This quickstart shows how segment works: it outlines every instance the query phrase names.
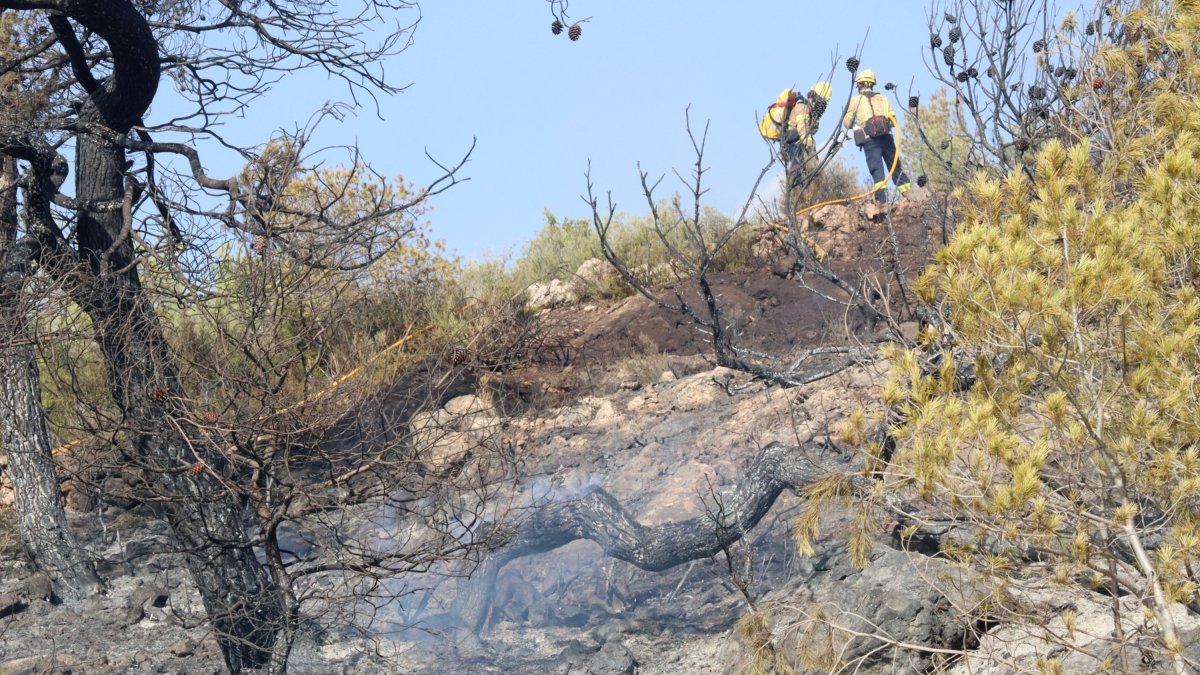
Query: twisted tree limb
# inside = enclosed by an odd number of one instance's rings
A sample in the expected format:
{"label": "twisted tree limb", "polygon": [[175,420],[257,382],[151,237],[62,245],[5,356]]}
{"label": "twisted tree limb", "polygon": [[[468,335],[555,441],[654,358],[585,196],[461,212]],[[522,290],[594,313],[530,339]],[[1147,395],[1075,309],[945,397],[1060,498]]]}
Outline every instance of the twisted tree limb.
{"label": "twisted tree limb", "polygon": [[835,469],[815,463],[813,459],[820,450],[815,444],[807,450],[771,443],[733,488],[720,494],[720,511],[725,517],[715,519],[712,513],[678,522],[649,527],[641,524],[611,495],[602,489],[597,489],[579,498],[538,508],[502,535],[505,543],[484,560],[471,583],[464,584],[458,600],[458,613],[465,626],[476,635],[481,631],[494,598],[497,574],[511,561],[523,557],[547,552],[579,539],[588,539],[600,545],[605,554],[647,571],[662,571],[690,561],[710,557],[736,541],[760,521],[784,489],[799,490]]}

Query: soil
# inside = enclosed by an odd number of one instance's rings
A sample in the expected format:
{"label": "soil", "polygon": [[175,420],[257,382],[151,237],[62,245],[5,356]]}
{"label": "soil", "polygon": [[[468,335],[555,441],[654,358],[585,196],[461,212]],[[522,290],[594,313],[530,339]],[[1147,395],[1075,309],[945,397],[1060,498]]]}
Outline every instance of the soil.
{"label": "soil", "polygon": [[[751,385],[747,376],[712,366],[706,335],[685,319],[637,295],[609,305],[595,303],[548,310],[542,317],[553,345],[531,366],[506,373],[487,373],[454,391],[490,401],[495,424],[509,434],[526,470],[524,488],[558,500],[599,485],[621,500],[648,526],[703,514],[716,491],[733,480],[764,445],[829,435],[854,406],[873,397],[881,374],[871,367],[857,367],[823,382],[788,390],[755,386],[731,396],[724,385]],[[576,542],[545,555],[521,559],[505,569],[482,643],[455,645],[437,614],[451,610],[452,592],[438,593],[418,620],[422,629],[370,640],[348,630],[310,626],[300,634],[290,672],[716,673],[745,668],[748,653],[733,635],[733,625],[752,605],[783,604],[803,593],[794,580],[815,574],[797,554],[787,527],[801,505],[796,497],[786,494],[737,550],[654,575],[603,557],[591,542]],[[17,556],[0,561],[0,673],[222,673],[217,645],[205,625],[197,593],[170,548],[164,526],[144,510],[102,505],[99,513],[73,514],[72,523],[99,560],[111,592],[70,607],[39,595],[38,575]],[[745,347],[783,356],[817,345],[845,343],[855,320],[827,283],[792,277],[777,235],[766,233],[745,271],[714,275],[713,286],[728,314],[742,328]],[[846,278],[875,278],[878,302],[899,303],[896,280],[913,281],[937,230],[920,198],[900,204],[891,221],[868,208],[825,209],[805,221],[810,235],[829,251],[834,269]],[[681,282],[656,289],[661,295],[700,306],[695,287]],[[830,519],[824,550],[837,550],[839,516]],[[892,232],[902,254],[899,268],[891,264]],[[880,542],[888,540],[888,523],[879,523]]]}

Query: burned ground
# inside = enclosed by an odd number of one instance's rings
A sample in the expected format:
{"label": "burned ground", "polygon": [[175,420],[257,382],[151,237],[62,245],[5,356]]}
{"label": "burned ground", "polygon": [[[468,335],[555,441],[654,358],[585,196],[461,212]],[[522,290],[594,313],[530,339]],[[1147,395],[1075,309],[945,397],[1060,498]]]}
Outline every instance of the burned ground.
{"label": "burned ground", "polygon": [[[628,672],[718,672],[745,667],[747,655],[730,631],[750,605],[781,608],[817,601],[855,608],[907,640],[949,642],[962,637],[936,593],[916,583],[894,587],[887,602],[877,602],[886,580],[915,562],[885,546],[894,523],[879,521],[875,572],[858,572],[846,564],[841,516],[830,518],[816,560],[799,557],[788,533],[800,501],[788,493],[747,537],[726,552],[657,574],[606,558],[592,542],[578,541],[546,554],[518,559],[502,570],[480,638],[466,642],[452,630],[456,580],[437,585],[418,579],[412,588],[437,588],[405,596],[373,629],[408,627],[404,632],[366,635],[345,629],[312,627],[303,633],[292,662],[294,672]],[[539,315],[545,345],[531,364],[517,369],[471,368],[452,395],[426,401],[430,415],[464,416],[454,424],[505,439],[519,459],[518,491],[529,506],[566,500],[602,487],[646,526],[672,522],[720,510],[721,494],[770,443],[800,444],[835,439],[837,425],[855,406],[872,401],[881,378],[871,365],[856,367],[824,381],[788,390],[757,385],[731,396],[727,386],[752,384],[746,375],[711,365],[705,335],[685,319],[637,297],[558,308]],[[219,654],[202,621],[195,589],[173,562],[165,536],[146,508],[127,504],[73,517],[92,550],[101,558],[114,593],[76,606],[50,604],[29,589],[36,579],[21,561],[9,560],[0,590],[4,673],[70,668],[73,672],[214,672]],[[811,290],[788,273],[788,260],[775,232],[765,232],[744,272],[714,275],[713,286],[728,314],[742,326],[745,347],[778,355],[847,340],[847,309],[827,297],[833,290],[814,281]],[[848,278],[872,274],[889,301],[896,302],[895,280],[913,280],[936,232],[919,201],[902,204],[889,222],[885,214],[856,208],[828,209],[815,213],[808,232],[829,251],[834,269]],[[830,445],[818,462],[851,469],[857,460]],[[657,289],[666,295],[698,300],[694,285],[682,281]],[[903,253],[899,270],[891,263],[894,249]],[[929,666],[918,657],[911,669]]]}

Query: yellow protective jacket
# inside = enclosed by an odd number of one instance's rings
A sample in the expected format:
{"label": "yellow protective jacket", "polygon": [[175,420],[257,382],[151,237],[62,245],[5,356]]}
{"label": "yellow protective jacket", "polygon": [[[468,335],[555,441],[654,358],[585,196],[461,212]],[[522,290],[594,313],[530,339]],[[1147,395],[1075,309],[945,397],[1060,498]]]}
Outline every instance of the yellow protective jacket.
{"label": "yellow protective jacket", "polygon": [[785,119],[786,103],[792,90],[784,90],[775,105],[770,107],[760,123],[760,133],[766,138],[791,143],[799,141],[808,147],[814,145],[813,136],[817,131],[818,120],[812,116],[811,109],[807,102],[801,98],[795,101]]}
{"label": "yellow protective jacket", "polygon": [[863,94],[858,94],[851,100],[847,111],[842,121],[845,128],[852,128],[856,126],[860,126],[869,119],[876,116],[885,116],[893,129],[898,126],[897,118],[889,100],[885,95],[875,94],[869,97]]}
{"label": "yellow protective jacket", "polygon": [[788,136],[784,139],[790,142],[794,139],[809,147],[814,145],[813,135],[817,132],[818,120],[812,116],[810,107],[806,102],[797,101],[788,117]]}

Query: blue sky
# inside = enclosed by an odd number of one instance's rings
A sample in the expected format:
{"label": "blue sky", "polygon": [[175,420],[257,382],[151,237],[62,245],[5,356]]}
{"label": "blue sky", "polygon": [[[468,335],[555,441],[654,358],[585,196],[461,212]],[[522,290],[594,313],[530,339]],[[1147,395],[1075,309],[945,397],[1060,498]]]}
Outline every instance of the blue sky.
{"label": "blue sky", "polygon": [[[807,87],[829,68],[835,50],[845,59],[866,38],[861,62],[883,81],[896,81],[906,99],[909,82],[926,97],[934,88],[920,57],[927,45],[926,3],[903,0],[846,3],[611,0],[572,0],[572,19],[591,17],[577,43],[551,33],[549,4],[542,0],[426,0],[410,48],[385,64],[391,82],[412,85],[400,95],[381,99],[379,113],[369,107],[339,123],[324,122],[316,138],[323,144],[360,143],[366,158],[379,172],[425,182],[437,173],[424,151],[445,162],[455,161],[477,139],[476,150],[464,172],[471,180],[438,197],[430,217],[434,236],[468,259],[517,250],[541,228],[545,208],[564,219],[587,216],[582,198],[589,159],[598,191],[611,191],[619,209],[636,214],[646,211],[637,176],[637,162],[653,175],[667,173],[660,196],[667,196],[680,185],[669,172],[675,167],[686,175],[694,159],[685,129],[685,110],[689,105],[695,129],[709,122],[707,203],[729,213],[740,206],[769,155],[756,130],[757,116],[785,86]],[[314,71],[285,81],[240,119],[230,120],[223,131],[236,140],[261,143],[275,129],[302,125],[321,104],[347,98],[344,87]],[[850,76],[839,63],[834,75],[834,98],[839,108],[850,90]],[[237,160],[212,156],[206,163],[219,172],[229,173]],[[859,166],[862,157],[850,147],[850,160]],[[825,118],[824,130],[836,123],[832,115]]]}

